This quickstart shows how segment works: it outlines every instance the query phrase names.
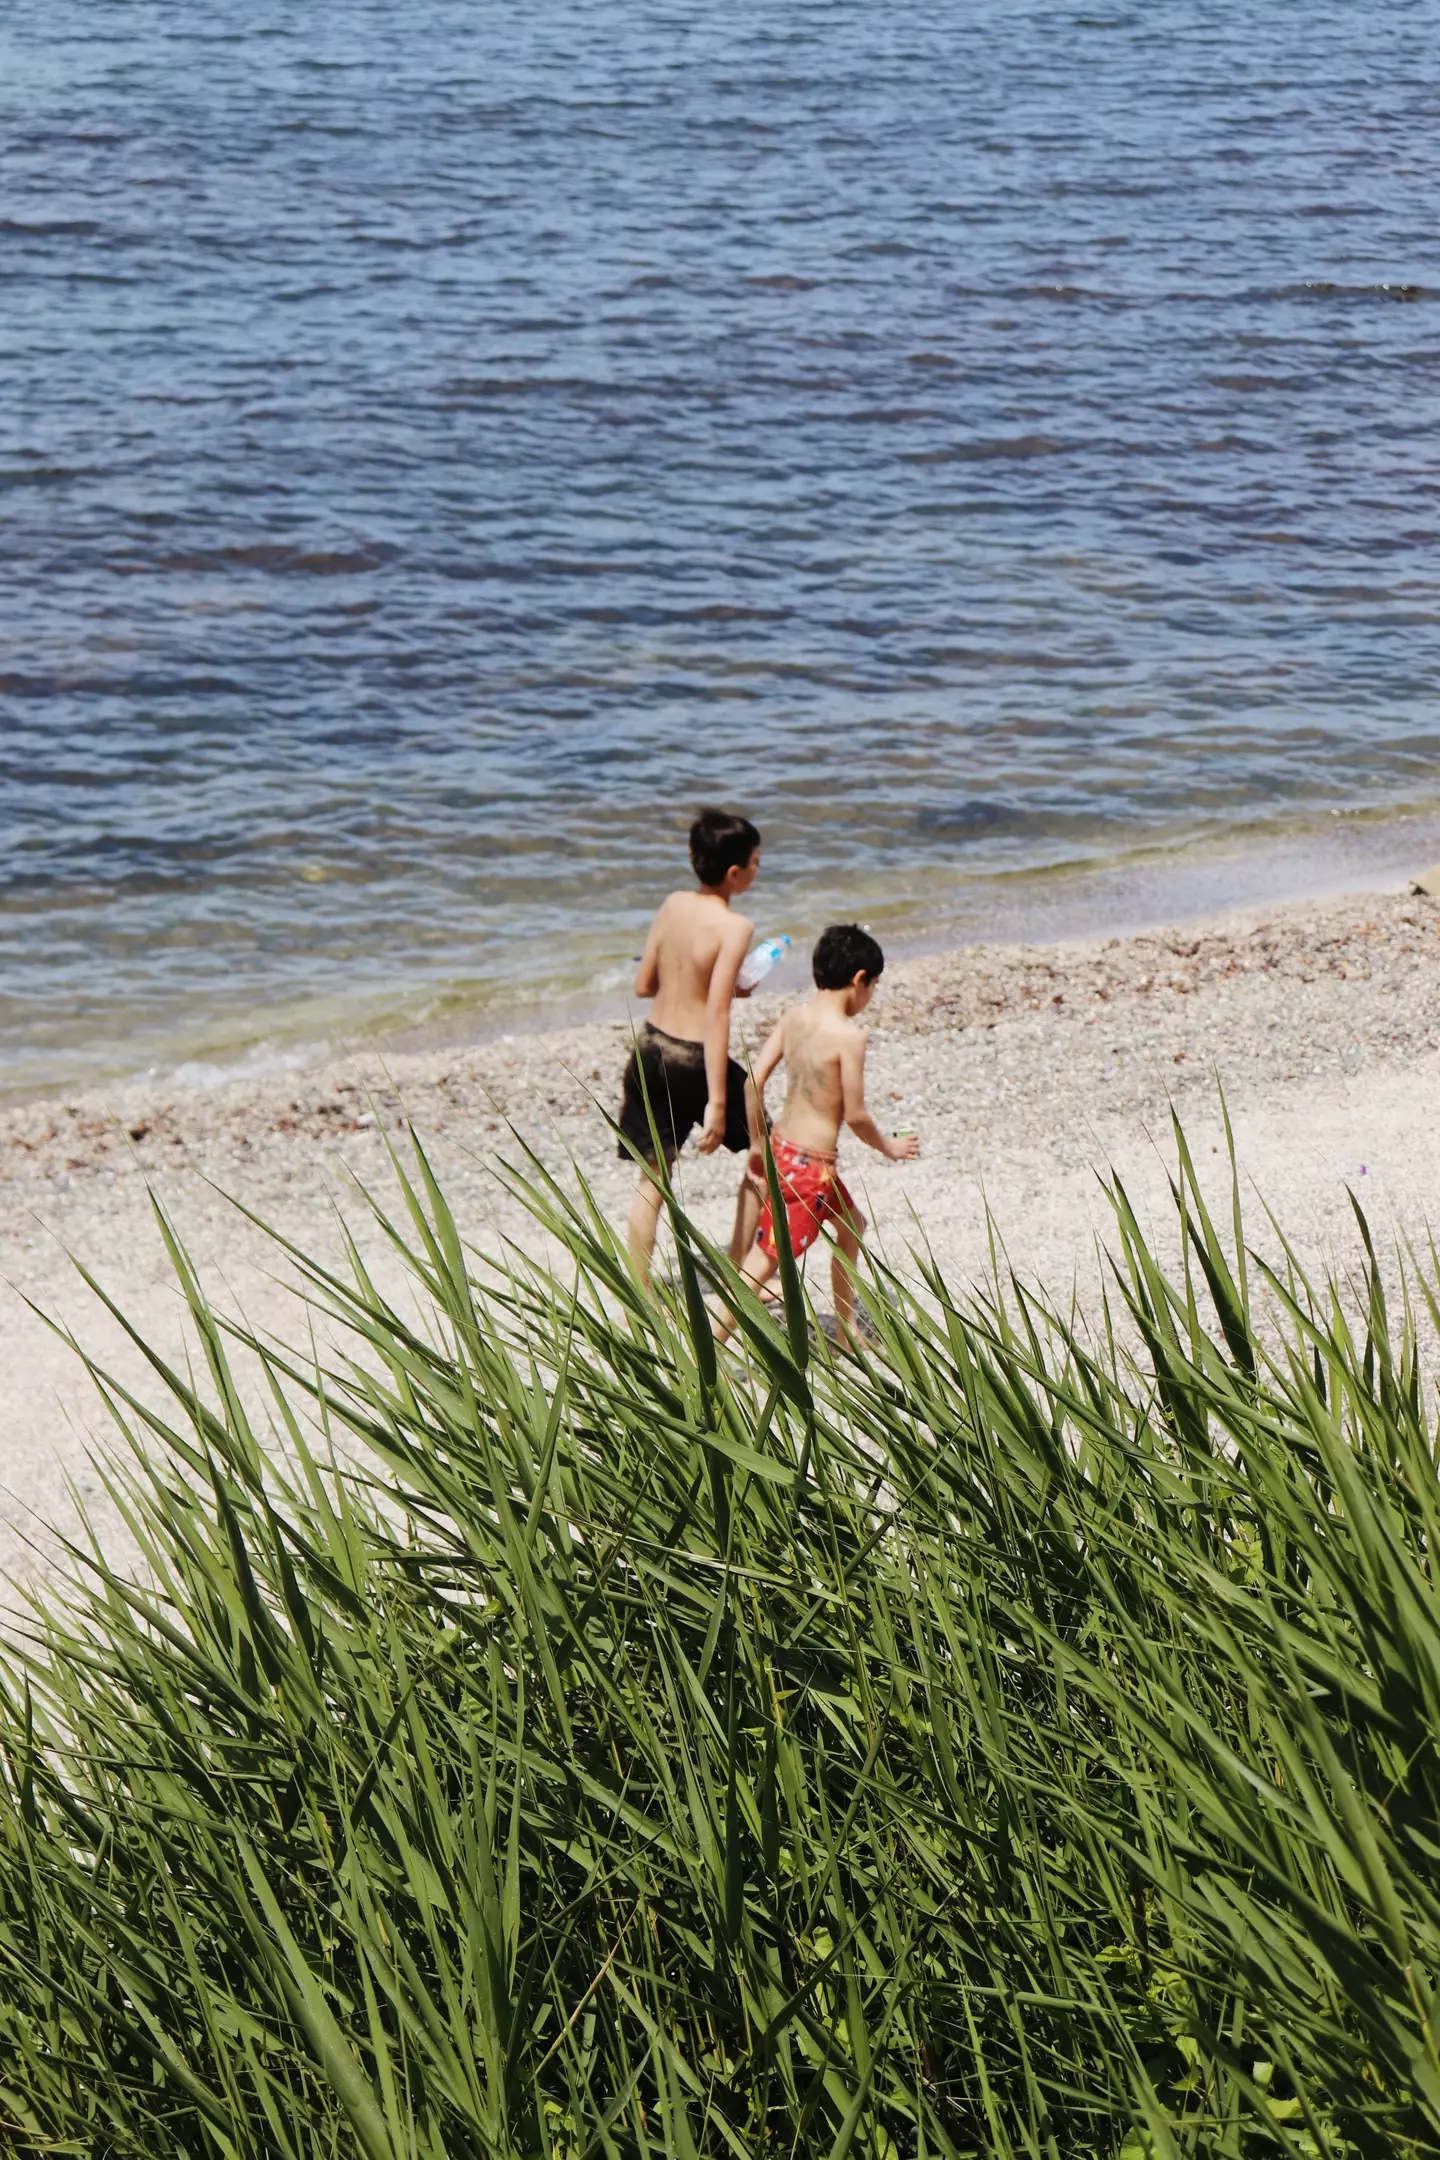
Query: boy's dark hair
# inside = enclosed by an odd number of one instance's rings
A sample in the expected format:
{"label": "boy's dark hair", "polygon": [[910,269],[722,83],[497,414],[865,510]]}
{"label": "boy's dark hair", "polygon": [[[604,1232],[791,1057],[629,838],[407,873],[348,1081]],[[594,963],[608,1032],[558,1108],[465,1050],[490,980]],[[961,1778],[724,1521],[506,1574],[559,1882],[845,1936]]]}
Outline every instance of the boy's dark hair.
{"label": "boy's dark hair", "polygon": [[716,809],[706,809],[698,816],[691,828],[689,842],[691,862],[699,882],[708,887],[720,886],[731,867],[745,867],[761,843],[760,833],[750,821],[740,815]]}
{"label": "boy's dark hair", "polygon": [[877,941],[857,924],[840,924],[827,927],[817,941],[812,955],[812,972],[816,987],[822,990],[836,990],[848,987],[859,973],[872,983],[883,973],[884,955]]}

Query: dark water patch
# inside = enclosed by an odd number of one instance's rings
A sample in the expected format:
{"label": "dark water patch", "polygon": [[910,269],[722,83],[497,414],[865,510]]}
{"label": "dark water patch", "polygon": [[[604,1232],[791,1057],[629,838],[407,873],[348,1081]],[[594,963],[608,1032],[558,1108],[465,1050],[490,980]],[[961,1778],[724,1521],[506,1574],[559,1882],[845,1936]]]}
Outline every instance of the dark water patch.
{"label": "dark water patch", "polygon": [[88,219],[23,221],[0,217],[0,239],[14,238],[31,239],[88,238],[107,231],[99,221]]}
{"label": "dark water patch", "polygon": [[922,809],[916,817],[916,830],[925,835],[937,835],[961,843],[981,837],[1013,833],[1023,828],[1027,820],[1027,813],[1013,805],[988,799],[978,798],[950,806]]}
{"label": "dark water patch", "polygon": [[1042,435],[1022,435],[998,440],[948,444],[931,449],[897,452],[898,457],[907,464],[925,465],[983,463],[994,461],[1021,462],[1063,454],[1066,446]]}
{"label": "dark water patch", "polygon": [[[963,851],[975,846],[1019,842],[1042,852],[1041,859],[1052,860],[1054,853],[1083,855],[1105,840],[1120,841],[1115,822],[1089,804],[1030,808],[1018,802],[974,797],[955,803],[927,807],[916,813],[915,830],[928,845]],[[1013,859],[1014,849],[1009,847],[1006,854]]]}
{"label": "dark water patch", "polygon": [[201,572],[234,569],[256,569],[268,572],[319,577],[349,575],[374,570],[395,559],[399,550],[380,545],[364,546],[349,550],[306,549],[275,542],[257,542],[252,544],[167,554],[156,559],[155,568],[177,572]]}

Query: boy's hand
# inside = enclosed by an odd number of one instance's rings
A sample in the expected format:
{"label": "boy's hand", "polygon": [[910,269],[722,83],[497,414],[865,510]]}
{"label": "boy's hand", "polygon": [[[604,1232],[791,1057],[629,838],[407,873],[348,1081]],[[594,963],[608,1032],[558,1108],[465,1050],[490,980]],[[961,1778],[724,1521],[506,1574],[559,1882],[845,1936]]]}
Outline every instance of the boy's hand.
{"label": "boy's hand", "polygon": [[885,1151],[888,1160],[897,1162],[917,1159],[921,1150],[918,1135],[912,1132],[890,1136]]}
{"label": "boy's hand", "polygon": [[710,1154],[718,1150],[724,1140],[727,1117],[727,1103],[723,1100],[718,1102],[713,1099],[707,1103],[706,1119],[697,1144],[699,1154]]}

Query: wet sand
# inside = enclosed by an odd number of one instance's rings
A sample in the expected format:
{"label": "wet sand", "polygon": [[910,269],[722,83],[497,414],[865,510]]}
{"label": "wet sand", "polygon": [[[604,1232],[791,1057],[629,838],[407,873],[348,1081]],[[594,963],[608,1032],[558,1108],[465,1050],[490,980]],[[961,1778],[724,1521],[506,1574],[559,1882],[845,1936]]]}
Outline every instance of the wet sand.
{"label": "wet sand", "polygon": [[[1348,1259],[1356,1247],[1346,1187],[1362,1195],[1380,1237],[1421,1237],[1440,1210],[1440,1164],[1432,1139],[1440,1065],[1440,904],[1425,898],[1376,892],[1260,910],[1135,937],[1034,947],[974,947],[893,966],[871,1011],[870,1098],[878,1118],[920,1130],[923,1160],[900,1169],[847,1142],[844,1169],[885,1250],[899,1257],[922,1231],[944,1272],[963,1283],[986,1268],[989,1207],[1015,1265],[1060,1295],[1093,1293],[1109,1215],[1095,1170],[1118,1167],[1142,1210],[1164,1226],[1169,1105],[1180,1109],[1200,1160],[1224,1166],[1216,1078],[1225,1086],[1244,1176],[1309,1260]],[[465,1233],[490,1252],[507,1236],[540,1242],[494,1181],[496,1154],[515,1154],[510,1125],[556,1167],[578,1162],[617,1221],[623,1217],[634,1172],[617,1160],[604,1113],[615,1101],[629,1031],[621,1022],[384,1059],[372,1048],[303,1074],[182,1089],[149,1080],[0,1110],[0,1361],[0,1570],[23,1577],[37,1565],[36,1525],[69,1521],[72,1479],[107,1539],[114,1533],[87,1451],[108,1424],[81,1367],[31,1305],[68,1327],[127,1380],[154,1394],[139,1357],[78,1276],[70,1256],[92,1269],[144,1335],[172,1357],[184,1348],[184,1317],[152,1212],[152,1193],[172,1215],[217,1299],[293,1340],[302,1326],[273,1251],[233,1200],[309,1250],[339,1257],[338,1208],[394,1283],[354,1181],[385,1191],[385,1144],[408,1114],[423,1135]],[[699,1220],[723,1241],[737,1175],[732,1159],[683,1160],[681,1186]],[[759,996],[738,1011],[737,1035],[757,1041],[777,1001]],[[1274,1246],[1258,1199],[1250,1210],[1254,1242]]]}

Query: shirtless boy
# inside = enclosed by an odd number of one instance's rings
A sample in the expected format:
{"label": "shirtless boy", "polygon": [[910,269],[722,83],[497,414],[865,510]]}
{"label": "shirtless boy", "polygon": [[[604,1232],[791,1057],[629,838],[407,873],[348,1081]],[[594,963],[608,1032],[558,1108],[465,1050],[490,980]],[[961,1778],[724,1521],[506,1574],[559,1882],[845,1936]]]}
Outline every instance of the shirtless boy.
{"label": "shirtless boy", "polygon": [[[699,1151],[751,1149],[744,1069],[729,1057],[730,1008],[754,926],[730,904],[750,889],[759,871],[760,834],[748,820],[732,813],[708,809],[691,827],[690,852],[698,888],[670,894],[654,918],[633,986],[637,997],[654,1001],[624,1073],[619,1152],[653,1167],[642,1169],[626,1227],[630,1256],[640,1278],[648,1282],[663,1191],[654,1171],[657,1137],[668,1171],[693,1127],[700,1124]],[[738,1196],[730,1256],[737,1267],[754,1240],[762,1193],[746,1174]]]}
{"label": "shirtless boy", "polygon": [[[865,1105],[864,1076],[867,1036],[855,1021],[869,1004],[885,963],[878,943],[858,925],[834,925],[824,931],[814,949],[812,968],[817,993],[808,1003],[787,1013],[774,1029],[754,1068],[751,1114],[757,1134],[764,1131],[763,1089],[782,1059],[788,1076],[786,1105],[770,1136],[793,1249],[797,1257],[816,1241],[827,1224],[833,1226],[832,1289],[841,1341],[854,1348],[855,1267],[866,1222],[837,1173],[838,1139],[843,1125],[891,1162],[913,1159],[920,1150],[915,1135],[891,1137],[881,1131]],[[742,1276],[761,1291],[778,1268],[770,1199],[766,1197],[757,1242],[741,1264]],[[723,1340],[735,1325],[733,1313],[723,1312],[716,1321],[716,1335]],[[752,1157],[750,1173],[763,1177],[763,1159]]]}

